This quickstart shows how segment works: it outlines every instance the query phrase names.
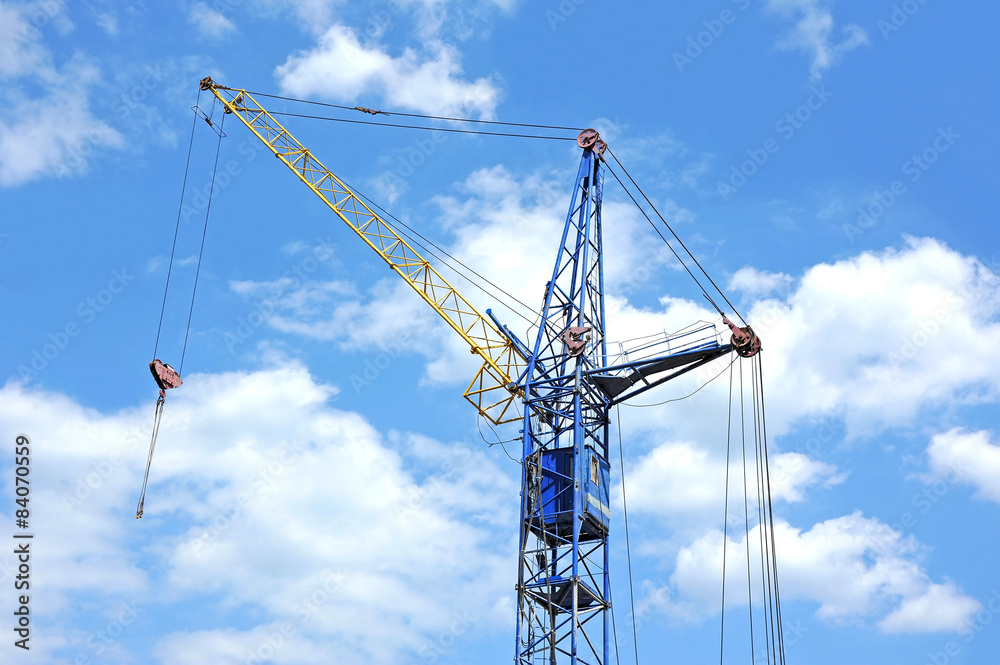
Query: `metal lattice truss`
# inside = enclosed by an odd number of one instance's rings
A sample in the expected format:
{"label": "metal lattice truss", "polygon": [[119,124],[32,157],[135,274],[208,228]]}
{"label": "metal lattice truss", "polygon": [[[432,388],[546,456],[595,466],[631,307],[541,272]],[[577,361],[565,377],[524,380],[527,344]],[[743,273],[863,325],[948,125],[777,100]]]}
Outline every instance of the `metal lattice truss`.
{"label": "metal lattice truss", "polygon": [[339,217],[434,309],[469,345],[471,352],[483,357],[483,364],[463,396],[494,424],[519,420],[521,415],[513,405],[519,391],[509,389],[524,372],[525,362],[509,340],[388,224],[303,146],[244,90],[226,88],[207,79],[202,82],[202,88],[210,91],[224,106],[225,112],[235,115]]}
{"label": "metal lattice truss", "polygon": [[600,665],[608,662],[608,623],[611,604],[608,572],[607,507],[595,509],[589,501],[589,483],[607,484],[608,399],[588,377],[587,372],[606,365],[603,295],[603,266],[600,218],[602,182],[598,158],[592,150],[585,148],[552,279],[547,288],[542,318],[525,381],[524,444],[518,601],[517,662],[523,665],[566,663]]}

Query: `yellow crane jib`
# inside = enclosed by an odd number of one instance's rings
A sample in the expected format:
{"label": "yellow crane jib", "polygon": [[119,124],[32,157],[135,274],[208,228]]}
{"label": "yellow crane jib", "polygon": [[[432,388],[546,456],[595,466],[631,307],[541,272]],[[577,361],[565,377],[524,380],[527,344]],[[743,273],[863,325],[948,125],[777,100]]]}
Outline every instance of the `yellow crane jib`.
{"label": "yellow crane jib", "polygon": [[525,361],[507,337],[474,307],[388,224],[316,158],[244,90],[221,86],[207,77],[200,82],[201,89],[210,92],[221,102],[226,113],[235,115],[339,217],[401,277],[469,344],[471,352],[480,356],[484,362],[463,395],[482,415],[495,424],[520,420],[521,414],[513,402],[522,394],[514,385],[525,369]]}

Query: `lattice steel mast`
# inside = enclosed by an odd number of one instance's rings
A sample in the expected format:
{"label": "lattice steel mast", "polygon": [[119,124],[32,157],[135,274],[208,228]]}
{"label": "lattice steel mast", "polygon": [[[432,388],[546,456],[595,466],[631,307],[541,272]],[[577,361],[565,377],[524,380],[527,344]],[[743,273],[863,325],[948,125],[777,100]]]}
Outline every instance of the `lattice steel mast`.
{"label": "lattice steel mast", "polygon": [[[603,181],[602,160],[605,145],[591,129],[577,141],[584,150],[551,281],[547,283],[541,320],[521,386],[524,401],[518,606],[515,662],[521,665],[568,663],[602,665],[609,662],[611,601],[609,573],[610,480],[608,444],[611,406],[732,351],[732,346],[719,344],[715,336],[685,345],[670,353],[609,367],[606,340],[601,206]],[[666,377],[651,378],[668,370],[676,370]]]}

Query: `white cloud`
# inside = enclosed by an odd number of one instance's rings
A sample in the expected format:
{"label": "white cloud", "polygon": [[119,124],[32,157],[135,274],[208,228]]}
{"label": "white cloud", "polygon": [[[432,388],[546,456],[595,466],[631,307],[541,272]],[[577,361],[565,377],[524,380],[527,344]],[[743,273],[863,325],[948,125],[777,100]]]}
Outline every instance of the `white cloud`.
{"label": "white cloud", "polygon": [[[43,31],[33,26],[32,21],[45,26],[50,20],[58,26],[63,6],[57,2],[16,5],[0,3],[0,80],[5,84],[0,99],[3,103],[0,113],[0,186],[14,186],[44,177],[62,177],[83,172],[87,169],[91,155],[102,148],[123,146],[121,134],[93,115],[89,107],[90,90],[100,82],[100,71],[90,62],[79,54],[60,68],[52,64],[52,56],[42,43]],[[44,91],[41,95],[30,96],[19,83],[29,78]]]}
{"label": "white cloud", "polygon": [[750,296],[757,297],[766,296],[785,289],[792,283],[792,277],[783,273],[773,273],[758,270],[750,266],[745,266],[734,273],[729,282],[729,289],[742,291]]}
{"label": "white cloud", "polygon": [[413,49],[407,49],[396,58],[376,45],[363,45],[351,28],[335,24],[322,35],[316,48],[292,55],[275,71],[284,92],[301,97],[318,96],[348,103],[358,101],[364,95],[379,97],[392,108],[404,108],[436,115],[477,115],[484,119],[492,118],[500,93],[494,82],[485,77],[472,81],[463,80],[459,54],[456,49],[435,40],[425,44],[429,55],[423,56]]}
{"label": "white cloud", "polygon": [[865,30],[856,24],[847,24],[842,29],[843,37],[839,42],[833,43],[835,22],[827,0],[768,0],[767,8],[784,18],[795,20],[795,25],[778,43],[779,48],[790,50],[801,50],[810,55],[812,59],[810,68],[811,78],[817,80],[846,53],[869,42]]}
{"label": "white cloud", "polygon": [[202,2],[196,2],[191,8],[187,19],[205,36],[216,38],[220,38],[236,30],[236,27],[229,18]]}
{"label": "white cloud", "polygon": [[27,75],[46,63],[48,54],[39,42],[40,32],[29,22],[25,6],[6,3],[0,3],[0,77],[7,79]]}
{"label": "white cloud", "polygon": [[[725,486],[725,460],[711,458],[707,451],[691,443],[663,444],[642,458],[630,469],[626,471],[627,496],[633,511],[666,514],[672,513],[679,514],[703,513],[722,506]],[[621,505],[621,492],[619,486],[614,504]]]}
{"label": "white cloud", "polygon": [[102,148],[124,146],[124,140],[119,132],[92,115],[89,109],[89,87],[98,80],[98,70],[84,62],[74,62],[53,78],[52,84],[47,96],[31,98],[12,92],[7,94],[10,101],[7,112],[0,115],[0,185],[13,186],[48,176],[64,177],[85,172],[92,154]]}
{"label": "white cloud", "polygon": [[958,427],[945,433],[934,436],[927,449],[933,480],[939,479],[975,486],[979,495],[988,500],[1000,503],[1000,445],[992,444],[990,432],[986,431],[969,432]]}
{"label": "white cloud", "polygon": [[867,253],[832,264],[819,264],[806,271],[788,298],[758,301],[745,315],[761,337],[764,349],[763,364],[768,391],[769,424],[778,435],[797,420],[808,417],[846,417],[850,435],[887,426],[910,424],[916,415],[941,406],[997,399],[1000,379],[992,369],[1000,365],[1000,279],[974,257],[964,256],[935,240],[907,238],[903,248]]}
{"label": "white cloud", "polygon": [[[649,182],[652,187],[671,189],[682,187],[699,190],[703,176],[711,171],[712,154],[694,150],[676,137],[673,132],[668,130],[653,135],[637,136],[630,134],[628,126],[607,118],[598,118],[592,125],[613,148],[615,155],[633,171],[642,170],[650,174]],[[695,221],[696,215],[691,211],[685,211],[683,216],[671,219],[671,223]],[[659,211],[666,214],[664,208],[670,209],[670,201],[662,202],[654,200]]]}
{"label": "white cloud", "polygon": [[119,31],[119,25],[117,16],[112,12],[95,12],[95,23],[110,36],[116,36]]}
{"label": "white cloud", "polygon": [[[510,525],[516,521],[516,469],[498,451],[448,444],[410,433],[379,434],[362,416],[330,407],[336,388],[316,382],[301,365],[286,361],[269,369],[250,373],[188,375],[183,387],[168,394],[142,521],[128,515],[140,484],[155,390],[151,387],[149,404],[110,415],[86,409],[61,395],[28,390],[13,382],[0,389],[0,425],[7,431],[28,431],[33,444],[34,500],[53,509],[33,514],[36,528],[57,538],[35,556],[38,568],[46,570],[46,590],[31,609],[46,617],[75,616],[66,606],[117,607],[121,600],[140,598],[140,611],[147,612],[150,597],[164,604],[217,603],[220,619],[198,631],[172,633],[161,640],[159,652],[165,663],[240,663],[286,623],[295,634],[279,651],[278,662],[331,662],[321,654],[338,653],[337,662],[409,662],[450,630],[461,607],[471,632],[498,625],[494,609],[510,591],[511,560]],[[85,652],[86,634],[66,639]],[[194,656],[190,644],[204,645],[206,655]]]}
{"label": "white cloud", "polygon": [[789,452],[780,454],[773,457],[769,476],[771,495],[775,500],[785,500],[791,502],[799,502],[804,500],[804,489],[815,484],[828,488],[841,483],[846,479],[847,473],[838,473],[835,466],[820,462],[800,453]]}
{"label": "white cloud", "polygon": [[[714,456],[704,448],[689,442],[662,444],[638,460],[627,472],[627,490],[630,507],[636,511],[660,515],[697,516],[715,521],[722,512],[724,501],[726,466],[724,456]],[[793,502],[803,501],[805,488],[822,483],[827,486],[842,482],[843,476],[836,474],[836,468],[798,453],[784,453],[773,456],[770,465],[771,498]],[[734,466],[731,471],[731,492],[742,491],[742,461],[737,453],[733,458]],[[748,484],[756,486],[755,466],[751,459],[748,463]],[[616,489],[620,498],[620,488]]]}
{"label": "white cloud", "polygon": [[[830,622],[854,622],[875,618],[881,631],[898,633],[959,632],[981,606],[975,599],[964,595],[952,582],[934,583],[917,563],[920,547],[912,537],[907,538],[880,521],[856,513],[818,523],[805,532],[780,520],[774,525],[782,598],[808,600],[818,604],[817,617]],[[722,532],[715,531],[706,534],[678,553],[665,608],[671,614],[692,621],[701,620],[718,612],[721,594]],[[726,551],[727,579],[738,588],[746,588],[746,537],[750,539],[752,552],[758,550],[759,528],[755,527],[740,540],[730,539]],[[726,598],[735,605],[747,605],[746,594],[732,593]],[[760,563],[751,556],[754,579],[759,580]],[[758,584],[753,584],[754,594],[759,593]]]}
{"label": "white cloud", "polygon": [[319,35],[331,25],[334,8],[338,5],[343,4],[343,0],[254,0],[254,4],[266,17],[272,17],[276,10],[286,9],[294,14],[303,28]]}
{"label": "white cloud", "polygon": [[451,0],[395,0],[395,6],[413,11],[415,19],[417,35],[422,39],[438,39],[443,33],[447,33],[457,39],[463,41],[475,34],[488,32],[490,20],[497,11],[510,12],[519,0],[477,0],[473,2],[455,2]]}
{"label": "white cloud", "polygon": [[981,603],[970,597],[962,595],[960,590],[950,581],[943,584],[930,584],[922,595],[904,599],[898,608],[878,623],[879,628],[888,633],[917,633],[954,632],[964,627],[971,617],[981,609]]}
{"label": "white cloud", "polygon": [[351,350],[381,348],[403,345],[431,356],[437,353],[442,341],[441,331],[435,331],[436,315],[401,278],[395,276],[381,280],[365,293],[359,294],[354,284],[339,280],[322,282],[311,281],[292,288],[293,279],[287,278],[265,282],[242,281],[229,284],[234,292],[264,304],[263,309],[275,311],[267,319],[270,326],[279,331],[337,343],[341,348]]}

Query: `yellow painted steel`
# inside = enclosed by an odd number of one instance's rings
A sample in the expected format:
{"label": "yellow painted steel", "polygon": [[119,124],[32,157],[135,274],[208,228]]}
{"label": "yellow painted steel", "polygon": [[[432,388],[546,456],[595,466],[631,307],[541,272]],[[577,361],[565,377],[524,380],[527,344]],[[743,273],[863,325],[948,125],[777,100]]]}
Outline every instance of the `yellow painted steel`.
{"label": "yellow painted steel", "polygon": [[482,357],[484,362],[463,396],[484,416],[495,424],[519,420],[521,415],[514,402],[519,393],[508,389],[524,370],[525,361],[492,322],[481,314],[442,276],[384,221],[303,146],[244,90],[225,87],[205,79],[201,88],[211,91],[224,106],[225,112],[235,115],[336,214],[401,277],[469,344],[471,352]]}

